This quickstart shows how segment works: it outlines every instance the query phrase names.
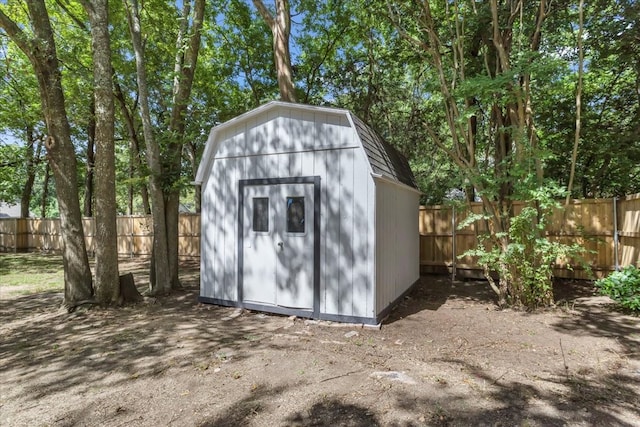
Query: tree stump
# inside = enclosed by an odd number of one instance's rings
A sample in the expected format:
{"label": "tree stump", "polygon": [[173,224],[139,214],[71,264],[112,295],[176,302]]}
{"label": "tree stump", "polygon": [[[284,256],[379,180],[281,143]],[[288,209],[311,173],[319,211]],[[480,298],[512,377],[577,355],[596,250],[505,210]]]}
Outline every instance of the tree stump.
{"label": "tree stump", "polygon": [[135,285],[134,278],[132,273],[127,273],[119,277],[120,292],[121,298],[122,303],[137,303],[143,301],[144,297],[140,294]]}

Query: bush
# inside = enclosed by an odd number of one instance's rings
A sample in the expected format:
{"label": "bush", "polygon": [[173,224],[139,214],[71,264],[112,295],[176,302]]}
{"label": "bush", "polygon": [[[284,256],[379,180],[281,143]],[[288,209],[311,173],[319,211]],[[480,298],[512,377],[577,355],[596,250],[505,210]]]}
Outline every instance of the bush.
{"label": "bush", "polygon": [[[557,260],[570,260],[580,263],[590,274],[590,269],[583,259],[586,250],[578,244],[567,245],[551,239],[546,234],[547,223],[555,211],[563,208],[555,197],[560,195],[560,188],[549,186],[530,191],[522,200],[526,203],[519,214],[508,218],[506,231],[481,235],[478,235],[478,247],[465,252],[460,258],[466,256],[476,256],[492,289],[497,293],[499,305],[524,306],[531,309],[552,305],[554,301],[552,284],[553,268]],[[485,214],[469,214],[458,228],[463,228],[478,220],[495,221],[495,219]],[[500,284],[496,285],[491,272],[498,273]],[[495,225],[489,228],[497,229]]]}
{"label": "bush", "polygon": [[621,306],[626,309],[636,313],[640,313],[640,269],[636,268],[635,266],[631,265],[619,271],[612,273],[608,277],[597,280],[595,284],[601,294],[609,296]]}

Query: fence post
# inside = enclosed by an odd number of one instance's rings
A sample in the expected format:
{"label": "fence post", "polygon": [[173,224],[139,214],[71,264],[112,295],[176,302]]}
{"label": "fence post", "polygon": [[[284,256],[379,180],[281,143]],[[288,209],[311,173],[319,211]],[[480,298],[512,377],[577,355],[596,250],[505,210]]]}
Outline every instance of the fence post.
{"label": "fence post", "polygon": [[618,233],[617,212],[617,197],[613,197],[613,224],[614,230],[613,234],[614,244],[614,267],[615,271],[619,271],[620,269],[618,256],[619,248],[619,237]]}
{"label": "fence post", "polygon": [[15,231],[16,229],[15,246],[15,252],[28,252],[28,235],[27,218],[17,218],[16,221],[16,226]]}

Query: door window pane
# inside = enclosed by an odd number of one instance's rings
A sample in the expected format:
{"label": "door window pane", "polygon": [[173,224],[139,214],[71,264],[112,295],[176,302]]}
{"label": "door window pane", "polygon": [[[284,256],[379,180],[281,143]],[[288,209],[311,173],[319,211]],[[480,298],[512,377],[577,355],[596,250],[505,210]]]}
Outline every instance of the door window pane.
{"label": "door window pane", "polygon": [[269,232],[269,198],[263,197],[265,198],[253,198],[253,217],[252,230],[255,232]]}
{"label": "door window pane", "polygon": [[287,205],[286,216],[287,228],[287,232],[292,233],[305,233],[305,214],[304,197],[287,197],[286,201]]}

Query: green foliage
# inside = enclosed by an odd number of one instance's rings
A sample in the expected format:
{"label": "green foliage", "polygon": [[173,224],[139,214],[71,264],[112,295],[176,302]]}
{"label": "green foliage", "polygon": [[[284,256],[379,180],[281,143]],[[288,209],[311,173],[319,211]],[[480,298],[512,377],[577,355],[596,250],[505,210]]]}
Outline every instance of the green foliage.
{"label": "green foliage", "polygon": [[[588,268],[581,260],[586,250],[577,244],[568,245],[551,240],[544,234],[549,217],[554,211],[562,208],[556,199],[562,192],[556,185],[549,185],[531,190],[524,206],[518,214],[510,218],[510,225],[507,232],[479,236],[479,244],[477,248],[466,252],[461,256],[476,256],[480,265],[484,267],[487,277],[491,277],[490,272],[495,272],[499,275],[502,286],[501,291],[506,293],[507,304],[532,308],[551,305],[553,301],[552,279],[554,265],[558,259],[576,259]],[[469,216],[460,226],[462,228],[475,221],[487,219],[488,215],[477,214]]]}
{"label": "green foliage", "polygon": [[607,277],[598,280],[594,283],[602,295],[607,295],[615,301],[622,307],[633,312],[640,314],[640,269],[631,265],[619,271],[614,272]]}
{"label": "green foliage", "polygon": [[24,148],[16,145],[0,143],[0,201],[12,204],[20,200],[21,190],[21,180],[25,177],[24,158]]}

